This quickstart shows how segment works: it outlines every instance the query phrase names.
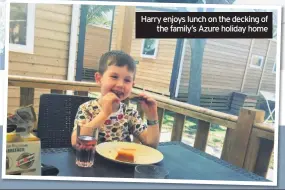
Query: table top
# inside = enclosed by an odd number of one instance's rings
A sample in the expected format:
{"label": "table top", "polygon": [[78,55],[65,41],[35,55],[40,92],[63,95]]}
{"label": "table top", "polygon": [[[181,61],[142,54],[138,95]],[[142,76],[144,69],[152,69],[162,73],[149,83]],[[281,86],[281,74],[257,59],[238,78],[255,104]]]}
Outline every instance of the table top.
{"label": "table top", "polygon": [[[169,171],[169,179],[207,180],[250,181],[268,181],[267,179],[245,170],[234,166],[220,159],[198,150],[181,142],[168,142],[159,144],[158,150],[164,155],[164,159],[156,165],[161,165]],[[41,160],[43,164],[54,166],[60,170],[58,176],[96,177],[128,178],[134,178],[134,166],[130,165],[113,162],[102,157],[98,154],[95,154],[95,161],[93,167],[89,168],[84,168],[78,167],[75,163],[75,153],[73,149],[69,148],[58,148],[54,149],[42,149]]]}

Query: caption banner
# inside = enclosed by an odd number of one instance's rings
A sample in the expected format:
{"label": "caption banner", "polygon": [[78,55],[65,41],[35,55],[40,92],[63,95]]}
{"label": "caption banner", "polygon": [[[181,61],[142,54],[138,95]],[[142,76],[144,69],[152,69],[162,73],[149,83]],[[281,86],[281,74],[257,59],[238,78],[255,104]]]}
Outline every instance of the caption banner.
{"label": "caption banner", "polygon": [[136,38],[272,38],[272,12],[136,12]]}

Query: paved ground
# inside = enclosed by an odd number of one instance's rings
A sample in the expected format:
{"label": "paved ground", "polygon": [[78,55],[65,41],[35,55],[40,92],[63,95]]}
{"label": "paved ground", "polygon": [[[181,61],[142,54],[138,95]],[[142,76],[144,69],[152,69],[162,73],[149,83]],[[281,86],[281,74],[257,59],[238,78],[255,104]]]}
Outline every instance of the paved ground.
{"label": "paved ground", "polygon": [[[217,148],[213,147],[207,146],[206,151],[207,153],[217,157],[220,158],[221,154],[221,150]],[[163,130],[160,137],[160,141],[162,142],[166,142],[170,141],[171,137],[171,132],[163,132]],[[188,144],[192,146],[194,145],[194,140],[195,140],[194,138],[190,138],[187,136],[183,136],[183,140],[182,141],[186,144]],[[273,180],[273,172],[275,172],[271,169],[270,168],[267,175],[267,179],[272,180]]]}

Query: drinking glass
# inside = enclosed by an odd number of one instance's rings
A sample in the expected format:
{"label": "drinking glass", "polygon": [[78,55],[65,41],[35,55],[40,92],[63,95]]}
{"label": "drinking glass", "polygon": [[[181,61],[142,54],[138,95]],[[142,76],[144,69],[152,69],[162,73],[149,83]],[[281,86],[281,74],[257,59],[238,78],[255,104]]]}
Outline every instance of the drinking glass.
{"label": "drinking glass", "polygon": [[137,165],[135,168],[134,177],[137,178],[147,178],[152,179],[150,178],[157,179],[164,179],[168,178],[169,172],[163,167],[155,165]]}
{"label": "drinking glass", "polygon": [[97,128],[83,127],[78,125],[77,130],[77,134],[76,147],[75,145],[76,151],[76,164],[80,167],[92,167],[94,163],[94,159],[95,153],[98,137],[98,133],[99,129]]}

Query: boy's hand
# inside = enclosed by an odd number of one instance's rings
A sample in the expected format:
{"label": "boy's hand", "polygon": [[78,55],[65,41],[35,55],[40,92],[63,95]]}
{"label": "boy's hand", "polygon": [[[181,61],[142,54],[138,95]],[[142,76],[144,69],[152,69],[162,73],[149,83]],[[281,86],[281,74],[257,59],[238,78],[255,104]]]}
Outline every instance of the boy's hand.
{"label": "boy's hand", "polygon": [[109,116],[115,111],[117,111],[113,109],[116,107],[115,104],[119,104],[120,102],[120,100],[114,93],[111,92],[107,93],[104,97],[103,95],[101,103],[102,109],[102,111],[108,116]]}
{"label": "boy's hand", "polygon": [[145,99],[140,101],[141,107],[145,114],[148,120],[158,120],[157,105],[157,104],[156,100],[152,98],[147,95],[142,93],[142,94],[139,95],[139,96],[144,98]]}

